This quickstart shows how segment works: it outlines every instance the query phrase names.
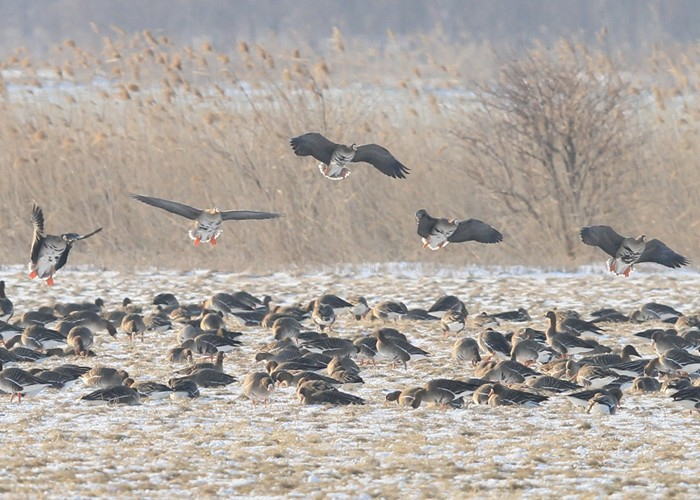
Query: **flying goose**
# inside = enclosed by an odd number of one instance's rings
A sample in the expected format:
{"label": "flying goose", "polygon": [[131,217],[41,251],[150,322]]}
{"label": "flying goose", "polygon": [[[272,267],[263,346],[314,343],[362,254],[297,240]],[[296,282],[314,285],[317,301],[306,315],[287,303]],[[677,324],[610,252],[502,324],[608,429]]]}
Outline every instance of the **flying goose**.
{"label": "flying goose", "polygon": [[580,235],[585,244],[598,247],[612,257],[608,261],[608,267],[610,271],[618,275],[622,274],[627,277],[633,269],[634,264],[648,262],[657,263],[672,268],[678,268],[689,264],[688,259],[672,250],[658,239],[646,240],[646,236],[642,235],[637,238],[623,237],[609,226],[599,225],[581,228]]}
{"label": "flying goose", "polygon": [[12,316],[14,311],[13,304],[11,300],[7,298],[5,291],[5,281],[0,280],[0,321],[8,321]]}
{"label": "flying goose", "polygon": [[221,226],[223,221],[234,220],[269,219],[278,218],[280,214],[265,212],[232,210],[222,211],[216,208],[212,208],[203,210],[173,201],[141,195],[132,195],[133,198],[145,204],[153,206],[194,221],[194,227],[187,233],[197,247],[202,242],[208,242],[213,246],[222,232]]}
{"label": "flying goose", "polygon": [[422,237],[423,247],[433,250],[441,249],[450,243],[473,241],[487,244],[500,242],[504,239],[501,233],[489,225],[477,219],[457,220],[431,217],[425,209],[421,209],[416,212],[417,228],[417,234]]}
{"label": "flying goose", "polygon": [[291,146],[296,156],[311,156],[320,162],[318,168],[323,176],[332,180],[342,180],[348,177],[351,172],[346,166],[350,163],[367,162],[389,177],[404,179],[410,170],[401,163],[385,148],[376,144],[369,144],[358,146],[354,143],[349,146],[334,143],[318,133],[307,133],[290,139]]}
{"label": "flying goose", "polygon": [[80,235],[76,233],[64,233],[59,236],[46,234],[44,227],[44,216],[41,208],[34,203],[32,210],[32,222],[34,230],[29,267],[29,279],[37,278],[46,279],[47,286],[52,286],[54,282],[53,275],[66,264],[70,250],[75,242],[86,239],[100,232],[101,227],[85,235]]}

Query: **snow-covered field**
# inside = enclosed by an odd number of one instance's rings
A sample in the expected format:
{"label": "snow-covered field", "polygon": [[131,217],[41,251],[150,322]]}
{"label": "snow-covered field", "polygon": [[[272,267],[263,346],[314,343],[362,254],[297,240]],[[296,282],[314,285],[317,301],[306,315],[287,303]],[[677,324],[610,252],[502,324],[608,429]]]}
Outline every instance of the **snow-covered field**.
{"label": "snow-covered field", "polygon": [[[291,389],[278,389],[267,406],[254,406],[240,396],[238,383],[221,390],[203,389],[201,398],[186,402],[158,401],[131,407],[99,407],[83,405],[77,398],[91,390],[80,383],[62,391],[46,391],[19,404],[0,403],[2,459],[0,463],[0,495],[4,497],[125,497],[282,496],[350,498],[363,497],[543,497],[557,495],[591,498],[611,495],[622,498],[697,497],[700,487],[700,416],[674,406],[666,395],[626,395],[616,416],[591,416],[557,396],[536,409],[483,406],[448,411],[429,407],[408,410],[384,403],[384,393],[440,377],[463,378],[473,375],[471,367],[458,365],[448,356],[455,337],[444,339],[437,323],[403,323],[396,326],[418,345],[431,353],[429,358],[409,363],[408,371],[381,363],[363,368],[364,386],[347,390],[366,398],[368,405],[332,408],[299,406]],[[629,279],[588,271],[573,274],[512,270],[494,271],[417,269],[409,264],[296,274],[240,275],[201,271],[192,273],[158,272],[127,274],[69,270],[58,273],[53,289],[28,279],[16,268],[0,270],[17,313],[58,301],[89,301],[101,296],[112,310],[126,297],[146,306],[157,292],[171,291],[183,302],[201,301],[215,292],[245,290],[256,295],[270,294],[279,302],[307,301],[324,292],[365,295],[370,303],[389,298],[405,301],[409,307],[426,307],[441,294],[456,294],[465,301],[471,314],[527,307],[533,319],[529,326],[545,328],[544,312],[552,308],[573,308],[585,313],[601,307],[618,307],[628,313],[650,300],[669,304],[686,313],[700,312],[700,274],[692,273],[633,274]],[[137,380],[167,381],[175,368],[164,360],[167,350],[176,344],[174,331],[149,336],[131,346],[125,336],[100,336],[94,349],[99,356],[85,360],[51,358],[41,363],[47,367],[68,362],[124,368]],[[244,347],[226,358],[224,370],[240,379],[257,368],[253,354],[272,338],[265,329],[230,326],[244,332]],[[603,342],[612,346],[632,342],[644,355],[651,355],[650,342],[630,335],[655,323],[611,325]],[[369,333],[377,326],[342,316],[334,331],[347,338]],[[501,323],[500,331],[520,329],[525,323]]]}

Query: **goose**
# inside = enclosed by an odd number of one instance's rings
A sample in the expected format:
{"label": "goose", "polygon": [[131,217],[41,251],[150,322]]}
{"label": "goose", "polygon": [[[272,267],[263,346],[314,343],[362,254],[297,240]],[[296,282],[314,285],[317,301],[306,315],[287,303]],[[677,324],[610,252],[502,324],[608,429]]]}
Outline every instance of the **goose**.
{"label": "goose", "polygon": [[[10,349],[10,351],[15,357],[18,362],[34,362],[47,357],[48,355],[44,353],[25,347],[21,346],[15,346]],[[6,346],[10,344],[6,344]]]}
{"label": "goose", "polygon": [[417,228],[417,233],[421,238],[424,247],[433,250],[438,250],[450,243],[457,243],[471,241],[488,244],[497,243],[503,241],[503,235],[491,226],[477,219],[460,220],[440,218],[435,218],[429,215],[425,209],[421,209],[416,212]]}
{"label": "goose", "polygon": [[658,331],[652,334],[652,344],[658,355],[662,354],[672,349],[682,349],[688,351],[693,350],[696,348],[694,344],[684,338],[685,337],[678,336],[675,330],[670,329],[665,331]]}
{"label": "goose", "polygon": [[0,321],[6,322],[12,317],[14,310],[12,301],[6,296],[5,287],[5,281],[0,279]]}
{"label": "goose", "polygon": [[475,404],[480,405],[488,405],[490,396],[493,388],[496,385],[492,383],[487,383],[482,385],[473,392],[472,396],[472,400]]}
{"label": "goose", "polygon": [[643,375],[647,369],[651,370],[650,366],[655,369],[658,367],[658,358],[648,359],[644,358],[639,359],[606,366],[604,367],[621,376],[637,377]]}
{"label": "goose", "polygon": [[631,318],[634,321],[639,322],[659,320],[658,321],[674,323],[681,317],[683,317],[683,314],[672,307],[668,305],[652,302],[643,305],[640,310],[632,313]]}
{"label": "goose", "polygon": [[478,346],[484,351],[490,353],[492,357],[501,360],[505,360],[510,359],[511,345],[501,333],[490,328],[488,328],[478,334]]}
{"label": "goose", "polygon": [[108,367],[96,366],[81,376],[81,380],[88,386],[97,386],[103,388],[107,388],[120,385],[129,377],[127,372],[123,370],[119,370]]}
{"label": "goose", "polygon": [[670,268],[679,268],[688,264],[688,259],[672,250],[658,239],[646,240],[646,236],[642,235],[637,238],[623,237],[609,226],[603,225],[583,227],[580,232],[581,239],[585,244],[598,247],[611,257],[608,261],[608,267],[611,272],[628,277],[635,264],[647,262],[657,263]]}
{"label": "goose", "polygon": [[141,195],[130,195],[136,200],[151,206],[158,208],[194,221],[194,226],[188,233],[195,246],[199,246],[201,242],[209,243],[213,246],[217,244],[217,240],[222,232],[221,226],[224,221],[231,220],[254,220],[279,218],[280,214],[275,213],[251,211],[242,211],[234,210],[222,211],[216,208],[212,208],[204,210],[173,201]]}
{"label": "goose", "polygon": [[190,359],[192,352],[187,347],[179,346],[180,347],[171,348],[166,355],[166,359],[171,363],[179,363],[186,362]]}
{"label": "goose", "polygon": [[466,316],[465,312],[457,308],[447,311],[440,320],[444,336],[446,336],[450,333],[458,333],[463,331],[465,327]]}
{"label": "goose", "polygon": [[428,310],[429,313],[440,314],[444,315],[451,310],[458,310],[462,312],[467,316],[468,312],[464,302],[457,297],[452,295],[448,295],[438,298]]}
{"label": "goose", "polygon": [[172,391],[170,398],[175,400],[180,399],[193,399],[200,396],[200,392],[198,386],[194,381],[187,379],[171,379],[168,385],[171,387]]}
{"label": "goose", "polygon": [[690,386],[691,387],[684,388],[670,395],[673,401],[687,409],[694,410],[700,410],[700,387],[696,387]]}
{"label": "goose", "polygon": [[595,347],[589,342],[567,333],[561,333],[557,331],[557,319],[556,314],[552,311],[548,311],[545,316],[550,320],[550,325],[546,332],[546,339],[548,344],[556,351],[565,356],[568,355],[590,353],[595,351]]}
{"label": "goose", "polygon": [[491,388],[488,400],[489,406],[518,405],[529,407],[536,407],[541,403],[550,399],[546,396],[508,388],[496,382]]}
{"label": "goose", "polygon": [[372,319],[396,321],[404,317],[408,313],[408,309],[402,302],[390,301],[384,301],[375,305],[371,310],[371,315]]}
{"label": "goose", "polygon": [[592,365],[581,366],[576,375],[576,382],[584,387],[598,389],[603,387],[613,382],[618,378],[618,374],[603,367]]}
{"label": "goose", "polygon": [[136,405],[140,404],[140,397],[138,392],[132,388],[124,385],[120,385],[107,388],[99,389],[80,398],[82,401],[86,401],[92,403],[101,403],[111,405]]}
{"label": "goose", "polygon": [[488,315],[498,320],[508,321],[515,322],[521,322],[530,321],[531,318],[527,310],[523,308],[518,308],[517,310],[494,313]]}
{"label": "goose", "polygon": [[369,312],[371,310],[365,297],[361,296],[352,296],[347,299],[352,305],[351,311],[356,321],[363,319]]}
{"label": "goose", "polygon": [[76,326],[69,331],[66,340],[68,346],[71,347],[78,356],[87,356],[89,349],[93,344],[94,338],[92,331],[88,328],[83,326]]}
{"label": "goose", "polygon": [[161,311],[169,312],[180,306],[180,304],[177,298],[173,293],[167,292],[162,292],[157,294],[153,297],[152,304],[157,307]]}
{"label": "goose", "polygon": [[353,143],[349,146],[334,143],[329,140],[319,133],[311,132],[292,138],[290,144],[296,156],[311,156],[320,162],[318,166],[320,172],[325,178],[333,180],[342,180],[347,178],[351,172],[347,165],[351,163],[365,162],[370,164],[385,175],[393,178],[404,179],[410,170],[400,162],[385,148],[376,144],[357,145]]}
{"label": "goose", "polygon": [[411,358],[424,357],[430,355],[427,352],[413,345],[404,338],[394,335],[395,330],[387,328],[382,328],[375,332],[376,339],[377,354],[392,361],[392,363],[402,363],[405,369],[407,369],[407,363]]}
{"label": "goose", "polygon": [[657,392],[661,390],[661,382],[657,378],[649,376],[642,376],[634,379],[632,385],[632,391],[639,393],[653,392]]}
{"label": "goose", "polygon": [[45,350],[56,348],[62,348],[66,346],[66,338],[58,332],[54,330],[48,329],[39,325],[34,325],[24,330],[21,336],[21,340],[23,345],[29,348],[47,351]]}
{"label": "goose", "polygon": [[323,332],[326,328],[331,329],[336,319],[336,315],[332,306],[319,302],[315,302],[313,306],[312,316],[312,320]]}
{"label": "goose", "polygon": [[632,356],[639,358],[642,357],[634,346],[628,344],[624,346],[620,353],[610,353],[588,356],[584,357],[579,360],[579,363],[585,365],[592,365],[606,367],[614,365],[619,365],[630,361]]}
{"label": "goose", "polygon": [[558,378],[547,375],[543,375],[535,378],[531,378],[526,382],[531,388],[550,392],[561,393],[583,389],[580,385]]}
{"label": "goose", "polygon": [[223,336],[216,334],[199,334],[196,338],[188,340],[182,344],[185,348],[190,349],[195,353],[203,355],[207,355],[212,357],[219,352],[229,352],[241,345],[241,342],[234,339],[229,339]]}
{"label": "goose", "polygon": [[203,312],[202,316],[200,320],[199,326],[204,332],[216,331],[220,328],[223,328],[225,325],[224,319],[222,313],[218,311],[216,312]]}
{"label": "goose", "polygon": [[10,341],[16,337],[21,336],[23,329],[22,327],[10,324],[4,321],[0,320],[0,339],[3,344]]}
{"label": "goose", "polygon": [[451,355],[452,359],[463,362],[469,362],[474,366],[481,361],[478,344],[474,339],[467,337],[458,340],[453,345]]}
{"label": "goose", "polygon": [[[86,310],[72,312],[64,318],[65,321],[69,321],[75,323],[75,326],[84,326],[90,328],[94,333],[101,332],[107,332],[111,337],[116,337],[117,333],[117,329],[111,321],[100,316],[97,312]],[[121,323],[122,319],[118,322]]]}
{"label": "goose", "polygon": [[475,378],[464,380],[460,380],[440,378],[431,380],[425,384],[424,388],[425,392],[422,395],[422,401],[434,403],[439,406],[452,406],[455,401],[459,400],[465,396],[471,397],[474,392],[483,385],[490,382],[487,380]]}
{"label": "goose", "polygon": [[71,375],[57,371],[38,368],[28,370],[28,372],[43,381],[50,384],[52,388],[60,389],[74,384],[77,379],[78,378]]}
{"label": "goose", "polygon": [[353,342],[357,348],[356,358],[362,363],[375,363],[374,360],[377,354],[376,344],[377,340],[375,336],[369,335],[362,335]]}
{"label": "goose", "polygon": [[602,415],[613,415],[616,411],[619,401],[612,394],[601,392],[592,396],[585,411],[590,414],[593,411]]}
{"label": "goose", "polygon": [[34,395],[51,386],[52,384],[41,379],[19,368],[3,368],[2,362],[0,362],[0,391],[11,394],[10,401],[11,403],[16,396],[19,404],[23,396]]}
{"label": "goose", "polygon": [[660,355],[658,359],[661,366],[673,372],[678,371],[688,373],[693,373],[700,370],[700,356],[693,355],[682,349],[675,348],[667,351]]}
{"label": "goose", "polygon": [[[216,359],[215,363],[207,362],[202,362],[191,365],[183,369],[175,371],[175,373],[189,375],[200,369],[206,368],[213,369],[218,371],[223,372],[223,368],[224,352],[217,352]],[[192,361],[192,354],[190,350],[189,355],[189,360]]]}
{"label": "goose", "polygon": [[301,383],[297,390],[298,396],[302,404],[309,405],[314,405],[318,404],[327,405],[365,405],[365,400],[359,397],[340,391],[335,388],[324,383],[318,384],[319,381],[312,380]]}
{"label": "goose", "polygon": [[149,332],[162,333],[172,328],[172,322],[162,311],[157,313],[152,314],[148,314],[144,319],[144,323],[147,331]]}
{"label": "goose", "polygon": [[44,326],[60,319],[51,312],[40,310],[35,310],[33,311],[28,311],[22,314],[19,321],[15,323],[15,326],[19,326],[26,328],[35,325],[40,325]]}
{"label": "goose", "polygon": [[389,402],[395,402],[402,407],[409,407],[415,409],[421,406],[423,396],[426,392],[425,388],[421,387],[413,387],[411,388],[399,391],[393,391],[386,394],[385,399]]}
{"label": "goose", "polygon": [[335,295],[331,294],[325,294],[308,304],[307,310],[313,310],[316,303],[325,304],[332,307],[336,315],[341,313],[344,311],[353,309],[353,304]]}
{"label": "goose", "polygon": [[104,306],[104,302],[102,298],[98,298],[93,301],[95,302],[71,303],[58,303],[54,305],[53,309],[56,315],[65,317],[72,313],[80,311],[89,311],[99,313]]}
{"label": "goose", "polygon": [[140,397],[155,400],[165,399],[171,396],[173,392],[172,388],[164,384],[151,381],[147,382],[135,383],[133,379],[129,378],[124,381],[124,385],[133,389],[138,393]]}
{"label": "goose", "polygon": [[100,232],[102,227],[84,235],[80,235],[76,233],[64,233],[59,236],[46,234],[44,227],[44,216],[41,208],[34,203],[32,210],[32,224],[34,229],[29,267],[29,278],[45,279],[48,286],[52,286],[54,282],[53,275],[65,265],[73,245],[77,241],[84,240]]}
{"label": "goose", "polygon": [[187,376],[176,378],[173,382],[169,384],[171,387],[178,382],[184,380],[190,380],[197,384],[197,386],[206,388],[215,387],[222,387],[237,381],[236,377],[219,371],[215,369],[207,368],[196,370],[196,371]]}
{"label": "goose", "polygon": [[301,380],[320,380],[331,385],[341,385],[342,381],[311,371],[298,371],[292,372],[285,370],[276,370],[271,376],[277,384],[283,387],[287,387],[298,386]]}
{"label": "goose", "polygon": [[511,360],[527,365],[535,363],[546,363],[550,361],[554,358],[556,353],[550,348],[534,340],[520,337],[513,340],[510,356]]}
{"label": "goose", "polygon": [[587,408],[589,407],[591,399],[597,395],[602,393],[611,396],[616,400],[618,405],[623,395],[622,391],[617,387],[607,387],[609,388],[592,389],[571,393],[564,396],[568,399],[567,400],[575,405]]}
{"label": "goose", "polygon": [[335,337],[321,337],[317,339],[305,341],[301,343],[301,347],[309,351],[323,353],[329,357],[338,356],[343,357],[357,354],[358,350],[353,341],[346,339]]}
{"label": "goose", "polygon": [[294,318],[288,316],[284,316],[275,320],[272,326],[272,332],[275,340],[281,341],[287,339],[297,339],[302,328],[302,325]]}
{"label": "goose", "polygon": [[129,336],[131,341],[133,342],[136,336],[140,335],[142,342],[144,339],[144,333],[146,329],[146,326],[142,316],[136,313],[132,313],[125,315],[121,322],[121,329]]}
{"label": "goose", "polygon": [[243,382],[243,392],[254,404],[258,402],[266,402],[273,391],[275,387],[275,381],[267,372],[254,372],[246,375]]}

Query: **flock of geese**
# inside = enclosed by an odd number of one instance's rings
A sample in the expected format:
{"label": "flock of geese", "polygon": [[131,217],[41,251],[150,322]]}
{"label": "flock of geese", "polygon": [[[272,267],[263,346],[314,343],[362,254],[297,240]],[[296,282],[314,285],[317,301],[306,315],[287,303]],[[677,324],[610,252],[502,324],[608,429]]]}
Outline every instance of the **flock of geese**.
{"label": "flock of geese", "polygon": [[[548,311],[549,328],[544,332],[528,327],[506,333],[498,331],[499,325],[531,321],[526,309],[474,316],[480,332],[466,337],[467,306],[454,295],[441,298],[427,310],[410,308],[398,301],[383,301],[372,306],[362,297],[344,299],[333,295],[322,295],[305,305],[273,306],[270,296],[261,299],[246,292],[218,293],[198,304],[181,304],[171,292],[154,296],[150,312],[126,299],[119,310],[107,311],[101,298],[92,303],[58,304],[25,312],[10,323],[15,310],[0,281],[0,334],[4,347],[0,349],[0,390],[18,400],[46,389],[59,389],[78,380],[97,389],[81,398],[86,401],[133,405],[145,399],[197,397],[201,388],[222,387],[238,381],[224,370],[224,356],[245,343],[245,334],[227,329],[232,322],[269,329],[273,340],[254,358],[266,368],[246,375],[242,382],[243,395],[255,403],[266,402],[278,387],[293,386],[303,404],[365,404],[364,399],[345,391],[363,381],[361,365],[384,359],[399,369],[430,353],[416,345],[397,328],[415,322],[434,322],[445,335],[463,335],[453,344],[453,360],[474,370],[474,377],[466,379],[434,379],[423,385],[388,392],[386,400],[412,409],[428,403],[445,408],[474,404],[536,406],[559,394],[596,412],[611,414],[618,409],[623,391],[652,392],[671,389],[673,399],[692,409],[700,409],[700,387],[697,383],[700,366],[700,318],[683,315],[667,306],[650,303],[629,317],[616,310],[595,311],[587,322],[574,311]],[[113,367],[66,364],[50,369],[14,367],[52,356],[77,356],[80,360],[95,356],[95,334],[127,335],[132,342],[170,330],[175,331],[178,343],[167,355],[170,362],[186,364],[167,381],[136,381],[126,371]],[[351,163],[367,162],[389,177],[404,179],[410,171],[385,148],[375,144],[346,146],[334,143],[317,133],[307,133],[290,140],[295,155],[315,157],[324,176],[337,181],[348,177]],[[651,262],[678,269],[689,261],[657,239],[624,237],[606,225],[586,226],[580,232],[583,243],[601,248],[609,256],[608,269],[626,277],[637,263]],[[102,227],[87,233],[46,234],[43,210],[34,203],[31,218],[34,230],[28,277],[43,279],[52,286],[55,273],[66,264],[72,245],[99,233]],[[196,246],[206,242],[216,246],[224,220],[276,219],[279,213],[195,208],[178,202],[142,195],[131,195],[135,200],[194,221],[188,234]],[[490,225],[476,219],[460,220],[433,217],[423,208],[416,213],[417,231],[425,248],[437,250],[458,242],[499,243],[504,236]],[[636,334],[649,339],[656,355],[645,359],[631,344],[618,352],[599,341],[605,332],[602,326],[622,321],[669,321],[668,328],[646,330]],[[347,339],[334,333],[335,319],[346,311],[354,320],[378,322],[372,334]]]}
{"label": "flock of geese", "polygon": [[[254,357],[261,368],[243,376],[240,395],[255,404],[266,403],[280,389],[291,386],[302,405],[363,405],[367,401],[351,392],[365,381],[364,366],[384,363],[407,374],[416,360],[432,356],[403,333],[419,323],[433,326],[437,334],[456,337],[450,354],[460,371],[473,370],[473,377],[458,379],[439,378],[406,388],[387,388],[385,400],[410,409],[429,404],[441,408],[460,408],[471,404],[497,406],[506,405],[537,406],[553,398],[564,398],[592,413],[615,414],[626,391],[640,393],[669,392],[672,400],[691,410],[700,410],[700,316],[685,315],[666,305],[650,302],[629,316],[612,308],[592,312],[590,322],[574,311],[548,311],[549,327],[543,331],[525,325],[532,320],[526,309],[476,315],[468,319],[467,305],[455,296],[443,296],[427,309],[409,308],[401,302],[389,300],[370,305],[364,297],[341,298],[327,293],[305,304],[274,306],[269,295],[261,299],[244,291],[215,294],[200,303],[182,304],[173,293],[158,293],[150,304],[136,305],[126,298],[118,309],[109,311],[101,299],[86,303],[61,303],[27,311],[14,319],[14,305],[5,293],[5,282],[0,282],[0,336],[4,345],[0,350],[0,391],[10,395],[10,402],[48,390],[58,390],[79,381],[94,390],[81,397],[84,402],[134,405],[148,400],[197,398],[203,389],[220,388],[239,382],[237,377],[225,372],[224,357],[247,342],[245,333],[228,329],[230,324],[245,325],[269,332],[271,338]],[[82,364],[97,355],[96,336],[127,336],[131,342],[146,342],[155,335],[171,335],[177,342],[164,356],[174,367],[168,380],[137,380],[120,367]],[[636,333],[637,340],[647,339],[655,355],[644,357],[631,343],[620,349],[608,347],[601,341],[618,322],[644,323],[650,320],[665,327],[647,328]],[[341,316],[346,321],[362,321],[372,333],[349,338],[336,334]],[[30,368],[35,362],[54,357],[78,359],[80,364],[68,363],[51,368]]]}

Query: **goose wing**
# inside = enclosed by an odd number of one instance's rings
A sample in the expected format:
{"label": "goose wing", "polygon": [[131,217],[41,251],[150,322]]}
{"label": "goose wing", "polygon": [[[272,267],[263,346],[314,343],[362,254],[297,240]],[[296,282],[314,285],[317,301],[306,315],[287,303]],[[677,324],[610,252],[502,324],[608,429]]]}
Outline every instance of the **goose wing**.
{"label": "goose wing", "polygon": [[658,239],[652,239],[646,243],[645,249],[637,262],[653,262],[672,268],[678,268],[688,264],[689,262],[687,258],[675,252]]}
{"label": "goose wing", "polygon": [[582,240],[585,244],[599,247],[610,256],[615,257],[624,239],[624,237],[619,234],[609,226],[603,225],[598,225],[594,226],[588,226],[581,229],[580,234]]}
{"label": "goose wing", "polygon": [[38,206],[35,203],[32,208],[32,215],[31,219],[34,230],[31,251],[31,259],[32,263],[36,264],[41,246],[45,236],[44,229],[44,218],[42,209]]}
{"label": "goose wing", "polygon": [[351,162],[365,162],[372,165],[386,175],[393,178],[405,178],[409,171],[409,169],[401,163],[385,148],[376,144],[363,145],[358,147]]}
{"label": "goose wing", "polygon": [[130,195],[135,199],[148,205],[156,207],[191,220],[196,220],[201,215],[202,210],[178,202],[152,197],[141,195]]}
{"label": "goose wing", "polygon": [[254,211],[234,210],[221,212],[222,220],[252,220],[271,219],[280,217],[280,214],[267,212]]}
{"label": "goose wing", "polygon": [[290,144],[294,152],[298,156],[310,156],[327,165],[330,163],[332,155],[335,150],[339,145],[330,141],[320,134],[315,132],[311,133],[307,133],[291,139]]}
{"label": "goose wing", "polygon": [[497,230],[488,224],[476,219],[470,219],[459,222],[457,229],[448,237],[448,241],[453,242],[457,242],[476,241],[482,243],[497,243],[503,241],[503,235]]}

